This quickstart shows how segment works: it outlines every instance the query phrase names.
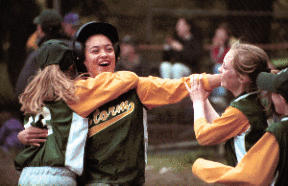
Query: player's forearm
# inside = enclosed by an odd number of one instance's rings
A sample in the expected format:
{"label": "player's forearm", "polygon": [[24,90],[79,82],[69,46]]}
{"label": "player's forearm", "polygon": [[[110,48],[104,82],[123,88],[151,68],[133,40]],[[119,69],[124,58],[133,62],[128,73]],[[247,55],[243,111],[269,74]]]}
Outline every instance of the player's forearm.
{"label": "player's forearm", "polygon": [[204,84],[204,88],[207,90],[213,90],[215,88],[220,86],[221,84],[221,75],[219,74],[204,74],[204,78],[203,82]]}
{"label": "player's forearm", "polygon": [[[142,103],[149,108],[157,107],[158,106],[176,103],[180,101],[188,95],[184,82],[189,82],[191,77],[191,76],[195,76],[200,77],[199,74],[193,74],[189,77],[184,77],[180,79],[164,79],[156,77],[148,76],[150,77],[140,77],[139,82],[137,88],[137,93]],[[220,85],[220,76],[218,75],[207,74],[203,73],[203,80],[202,78],[204,89],[209,91],[216,87]]]}
{"label": "player's forearm", "polygon": [[213,107],[208,99],[205,101],[205,116],[208,122],[213,122],[213,120],[219,117],[219,115]]}
{"label": "player's forearm", "polygon": [[199,100],[200,101],[195,101],[193,102],[194,116],[194,121],[195,121],[200,118],[206,118],[205,115],[205,111],[204,107],[205,103],[204,102]]}
{"label": "player's forearm", "polygon": [[153,108],[159,106],[176,103],[180,101],[184,98],[188,96],[188,93],[184,84],[185,81],[189,81],[189,77],[184,77],[180,79],[164,79],[157,77],[150,76],[148,77],[141,77],[139,78],[139,82],[137,88],[137,93],[142,103],[148,108]]}

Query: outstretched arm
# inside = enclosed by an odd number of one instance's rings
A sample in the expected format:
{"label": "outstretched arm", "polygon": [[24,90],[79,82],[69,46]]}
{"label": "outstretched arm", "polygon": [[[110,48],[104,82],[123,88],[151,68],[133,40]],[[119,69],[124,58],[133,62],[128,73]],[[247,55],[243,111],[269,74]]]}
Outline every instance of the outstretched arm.
{"label": "outstretched arm", "polygon": [[[148,76],[150,77],[140,77],[139,82],[137,88],[137,93],[141,101],[146,107],[151,108],[164,105],[177,103],[187,96],[189,96],[185,86],[185,82],[189,82],[191,78],[195,76],[199,77],[199,74],[193,74],[188,77],[184,77],[180,79],[161,79],[163,78]],[[216,87],[220,85],[220,77],[217,73],[217,75],[206,74],[202,74],[203,78],[201,81],[203,81],[203,85],[205,90],[211,90]]]}
{"label": "outstretched arm", "polygon": [[204,89],[208,91],[210,91],[217,87],[219,87],[221,84],[221,75],[219,74],[208,74],[204,73],[202,77],[202,81]]}

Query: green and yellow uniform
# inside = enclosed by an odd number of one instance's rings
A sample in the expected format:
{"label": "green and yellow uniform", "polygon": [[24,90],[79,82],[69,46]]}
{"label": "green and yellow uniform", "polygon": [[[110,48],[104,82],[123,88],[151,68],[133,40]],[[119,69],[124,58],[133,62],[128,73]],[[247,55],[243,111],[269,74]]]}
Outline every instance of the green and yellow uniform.
{"label": "green and yellow uniform", "polygon": [[259,141],[252,147],[238,164],[234,167],[228,166],[221,163],[216,162],[202,159],[202,158],[196,160],[193,165],[192,170],[194,174],[204,181],[208,183],[218,183],[244,185],[269,185],[273,182],[274,185],[287,185],[288,180],[287,175],[288,164],[287,164],[288,124],[288,117],[283,117],[280,122],[274,123],[269,126],[266,130],[267,131]]}
{"label": "green and yellow uniform", "polygon": [[[149,76],[151,77],[139,77],[136,87],[99,107],[95,107],[95,103],[99,101],[99,97],[92,96],[87,88],[79,89],[78,94],[81,101],[75,104],[69,106],[83,117],[89,116],[89,137],[87,142],[85,177],[85,184],[99,183],[118,184],[127,183],[131,185],[143,184],[145,180],[145,165],[143,117],[143,107],[149,108],[178,102],[188,95],[184,82],[189,81],[189,77],[176,80],[163,79]],[[110,94],[119,92],[119,89],[110,88],[103,86],[104,91]],[[206,78],[204,78],[204,86],[209,89],[209,84]],[[78,82],[80,87],[87,82]],[[86,113],[88,107],[91,112]]]}
{"label": "green and yellow uniform", "polygon": [[71,110],[64,101],[59,101],[55,102],[47,102],[41,112],[35,115],[27,115],[24,122],[24,128],[31,126],[48,129],[48,134],[47,141],[39,146],[41,147],[28,146],[15,157],[15,165],[18,170],[21,170],[25,167],[41,167],[45,166],[54,167],[65,167],[76,174],[81,175],[83,171],[84,151],[88,130],[88,119],[83,118]]}
{"label": "green and yellow uniform", "polygon": [[258,138],[259,140],[265,132],[267,125],[266,117],[264,109],[261,105],[257,97],[257,92],[253,92],[238,96],[238,97],[233,100],[221,116],[210,123],[204,118],[197,119],[194,123],[194,129],[197,141],[203,145],[213,145],[225,142],[227,143],[225,145],[228,157],[228,161],[231,165],[235,165],[240,160],[253,144],[257,142]]}

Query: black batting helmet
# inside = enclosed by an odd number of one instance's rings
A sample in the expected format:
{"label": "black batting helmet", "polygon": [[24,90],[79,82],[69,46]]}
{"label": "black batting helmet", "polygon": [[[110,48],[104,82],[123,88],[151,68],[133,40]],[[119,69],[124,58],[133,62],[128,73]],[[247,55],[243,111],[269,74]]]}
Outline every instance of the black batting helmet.
{"label": "black batting helmet", "polygon": [[79,72],[87,72],[87,70],[84,64],[83,64],[85,56],[84,55],[84,49],[85,43],[90,36],[97,34],[102,34],[109,38],[113,45],[116,59],[117,61],[120,54],[119,38],[117,30],[114,26],[108,23],[104,22],[99,22],[93,21],[85,24],[80,27],[76,33],[75,36],[73,45],[76,63],[77,68]]}

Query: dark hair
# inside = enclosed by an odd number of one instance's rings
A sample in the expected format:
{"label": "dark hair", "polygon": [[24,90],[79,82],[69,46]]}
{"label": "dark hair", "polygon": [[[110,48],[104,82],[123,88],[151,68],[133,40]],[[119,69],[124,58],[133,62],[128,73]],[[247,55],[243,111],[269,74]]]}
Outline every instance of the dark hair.
{"label": "dark hair", "polygon": [[75,37],[76,41],[80,42],[81,43],[85,46],[85,43],[90,36],[98,34],[102,34],[109,38],[109,39],[112,43],[115,51],[116,59],[116,61],[120,54],[119,39],[117,28],[112,25],[108,23],[104,22],[99,22],[91,21],[93,22],[89,22],[81,26],[78,30]]}
{"label": "dark hair", "polygon": [[[115,53],[116,62],[118,61],[120,54],[119,38],[117,28],[112,25],[108,23],[92,21],[85,24],[80,27],[76,33],[75,36],[73,44],[75,51],[77,50],[78,51],[73,54],[75,54],[76,65],[79,72],[87,72],[87,70],[84,64],[85,55],[84,54],[85,44],[86,42],[90,36],[98,34],[102,34],[109,38],[110,41],[112,42]],[[81,48],[81,52],[79,52],[80,47]]]}

